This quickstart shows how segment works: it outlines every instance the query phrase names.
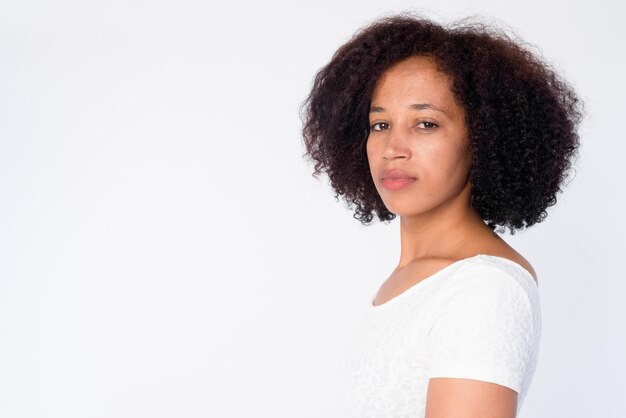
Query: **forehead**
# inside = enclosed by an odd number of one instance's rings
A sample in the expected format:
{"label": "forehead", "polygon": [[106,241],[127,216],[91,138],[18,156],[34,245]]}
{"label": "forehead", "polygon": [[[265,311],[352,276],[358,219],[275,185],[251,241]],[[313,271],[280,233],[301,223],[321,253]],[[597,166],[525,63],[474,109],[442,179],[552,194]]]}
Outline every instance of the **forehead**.
{"label": "forehead", "polygon": [[377,81],[372,92],[371,101],[371,106],[385,108],[389,106],[411,107],[415,103],[429,103],[441,109],[449,116],[465,112],[452,91],[452,78],[446,73],[440,70],[435,59],[427,56],[414,56],[399,62],[387,69]]}

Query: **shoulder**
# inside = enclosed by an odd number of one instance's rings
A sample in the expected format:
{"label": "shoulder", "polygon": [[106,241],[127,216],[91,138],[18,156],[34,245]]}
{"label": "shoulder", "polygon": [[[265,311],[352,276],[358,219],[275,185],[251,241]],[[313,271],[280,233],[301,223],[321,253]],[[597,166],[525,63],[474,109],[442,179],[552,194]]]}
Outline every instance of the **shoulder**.
{"label": "shoulder", "polygon": [[511,263],[517,267],[524,269],[538,284],[537,274],[529,261],[525,259],[522,255],[515,251],[512,250],[501,253],[489,254],[485,254],[489,260],[493,261],[497,264],[498,262]]}
{"label": "shoulder", "polygon": [[507,318],[534,322],[539,319],[540,304],[538,291],[538,287],[532,275],[520,265],[508,259],[482,254],[461,261],[459,266],[441,283],[432,301],[433,320],[441,316],[457,317],[455,319],[471,314],[471,318],[486,317],[492,317],[496,320],[503,320]]}
{"label": "shoulder", "polygon": [[478,292],[498,298],[509,297],[522,297],[529,300],[537,290],[537,283],[535,277],[524,267],[518,263],[503,257],[484,254],[480,254],[461,261],[458,269],[449,277],[444,288],[448,288],[453,292],[457,290],[463,291],[466,295]]}

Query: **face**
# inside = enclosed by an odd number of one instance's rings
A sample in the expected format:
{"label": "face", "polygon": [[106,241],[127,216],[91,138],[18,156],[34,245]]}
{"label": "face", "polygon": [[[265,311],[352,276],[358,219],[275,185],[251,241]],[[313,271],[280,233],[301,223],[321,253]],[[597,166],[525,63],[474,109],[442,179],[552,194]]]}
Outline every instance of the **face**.
{"label": "face", "polygon": [[370,131],[367,141],[367,153],[370,170],[376,188],[388,210],[398,215],[411,215],[429,212],[448,202],[461,198],[461,191],[468,191],[471,159],[464,109],[457,104],[451,90],[451,79],[444,73],[437,71],[433,60],[419,55],[400,62],[387,70],[377,82],[373,92],[369,117]]}

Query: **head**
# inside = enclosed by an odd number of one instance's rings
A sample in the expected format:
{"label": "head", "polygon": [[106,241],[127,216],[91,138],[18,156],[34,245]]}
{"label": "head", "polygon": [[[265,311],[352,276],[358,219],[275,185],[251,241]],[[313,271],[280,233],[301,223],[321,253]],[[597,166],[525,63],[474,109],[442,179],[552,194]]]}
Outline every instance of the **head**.
{"label": "head", "polygon": [[[577,125],[582,117],[580,102],[572,88],[517,40],[513,39],[498,29],[481,23],[459,23],[446,27],[427,19],[405,14],[383,18],[363,28],[335,52],[330,62],[317,73],[311,92],[305,103],[303,137],[309,159],[315,162],[314,176],[326,173],[337,196],[342,195],[350,207],[355,207],[355,218],[368,225],[376,215],[381,221],[389,221],[400,215],[424,212],[453,198],[464,198],[493,230],[498,225],[513,232],[541,221],[547,216],[545,209],[555,203],[578,147]],[[384,169],[402,169],[416,179],[402,190],[389,190],[402,182],[382,180]]]}
{"label": "head", "polygon": [[438,69],[437,63],[433,58],[423,55],[415,55],[394,64],[381,75],[374,86],[369,113],[369,133],[366,144],[366,150],[370,173],[375,187],[386,208],[397,215],[408,216],[428,213],[457,199],[463,205],[470,205],[470,193],[469,172],[471,164],[471,156],[464,108],[458,103],[451,89],[451,77]]}

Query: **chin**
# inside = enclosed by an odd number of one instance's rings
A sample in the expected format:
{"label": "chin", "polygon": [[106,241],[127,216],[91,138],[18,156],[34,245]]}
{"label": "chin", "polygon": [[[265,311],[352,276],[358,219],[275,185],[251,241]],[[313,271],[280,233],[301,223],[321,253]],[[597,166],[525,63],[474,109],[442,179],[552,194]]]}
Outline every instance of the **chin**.
{"label": "chin", "polygon": [[383,202],[388,210],[398,216],[402,216],[409,217],[422,214],[433,211],[438,205],[426,205],[422,198],[417,200],[413,197],[404,201],[400,198],[394,199],[384,199]]}

